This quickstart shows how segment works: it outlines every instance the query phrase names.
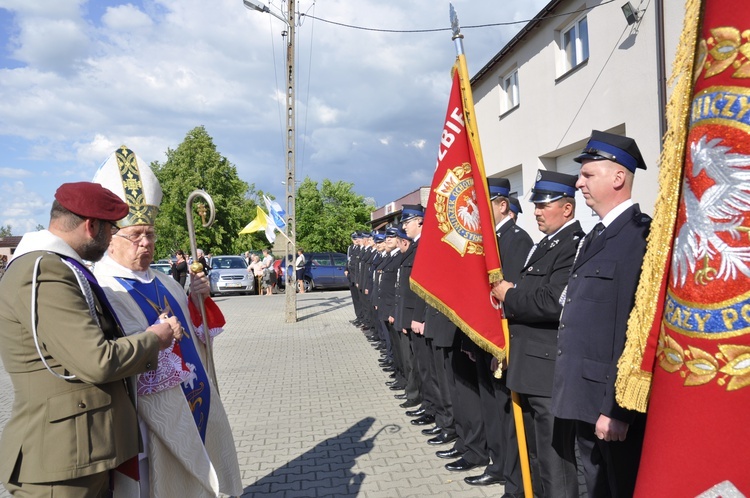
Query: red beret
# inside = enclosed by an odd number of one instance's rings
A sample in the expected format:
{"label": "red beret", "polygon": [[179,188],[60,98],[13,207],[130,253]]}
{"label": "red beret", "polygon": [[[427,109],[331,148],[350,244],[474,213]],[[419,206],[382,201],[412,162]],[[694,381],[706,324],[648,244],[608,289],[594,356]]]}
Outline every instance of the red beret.
{"label": "red beret", "polygon": [[77,182],[75,183],[65,183],[58,188],[55,194],[55,199],[67,210],[82,217],[111,221],[119,221],[128,214],[129,206],[109,190],[96,183],[86,182]]}

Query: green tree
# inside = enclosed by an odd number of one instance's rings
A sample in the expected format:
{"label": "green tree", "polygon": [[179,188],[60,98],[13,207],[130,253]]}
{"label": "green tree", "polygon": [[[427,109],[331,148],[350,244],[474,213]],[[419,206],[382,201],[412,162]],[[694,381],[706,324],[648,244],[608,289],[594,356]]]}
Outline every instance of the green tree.
{"label": "green tree", "polygon": [[366,205],[362,196],[352,192],[353,184],[341,181],[334,182],[325,178],[319,190],[318,184],[307,177],[298,187],[296,199],[296,221],[297,245],[307,251],[328,251],[345,252],[350,242],[351,231],[369,229],[371,207]]}
{"label": "green tree", "polygon": [[4,225],[0,226],[0,237],[5,237],[12,236],[12,227],[9,223],[8,225]]}
{"label": "green tree", "polygon": [[193,201],[193,220],[196,231],[197,246],[213,254],[237,254],[245,250],[246,246],[257,240],[258,236],[238,236],[238,232],[254,217],[257,197],[254,185],[249,185],[238,177],[236,167],[218,152],[212,138],[201,125],[188,132],[182,143],[175,149],[167,149],[167,160],[163,163],[153,162],[151,166],[160,183],[164,193],[156,225],[159,238],[156,243],[156,253],[158,257],[165,257],[180,248],[189,253],[190,247],[185,210],[188,195],[195,189],[203,189],[212,197],[216,210],[215,221],[211,227],[204,229],[197,207],[202,201],[200,197]]}

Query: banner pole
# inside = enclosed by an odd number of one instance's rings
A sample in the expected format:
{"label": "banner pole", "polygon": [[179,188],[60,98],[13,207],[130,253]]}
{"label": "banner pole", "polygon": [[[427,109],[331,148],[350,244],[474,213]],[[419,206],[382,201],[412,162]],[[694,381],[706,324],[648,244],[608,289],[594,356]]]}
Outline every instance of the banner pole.
{"label": "banner pole", "polygon": [[[465,124],[474,151],[476,163],[483,180],[486,181],[486,176],[478,133],[475,127],[475,116],[469,75],[463,45],[463,36],[460,32],[458,17],[452,4],[450,4],[450,17],[454,43],[456,48],[457,56],[457,66],[461,83],[461,94],[463,101]],[[516,392],[511,391],[512,397],[514,422],[516,428],[524,494],[525,498],[533,498],[529,460],[522,410],[519,397]],[[505,336],[506,358],[509,362],[509,353],[510,343],[508,335],[508,327],[501,323]],[[487,192],[484,193],[488,196],[487,200],[489,205],[489,197]]]}

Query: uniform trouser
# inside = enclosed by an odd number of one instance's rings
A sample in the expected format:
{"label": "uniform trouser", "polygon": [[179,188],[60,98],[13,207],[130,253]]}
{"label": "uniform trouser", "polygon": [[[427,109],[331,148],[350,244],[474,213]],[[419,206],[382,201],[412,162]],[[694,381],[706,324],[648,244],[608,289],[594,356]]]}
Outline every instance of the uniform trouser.
{"label": "uniform trouser", "polygon": [[110,479],[110,471],[106,471],[91,475],[69,480],[46,483],[20,483],[11,479],[9,483],[4,483],[7,490],[14,496],[26,498],[96,498],[108,495]]}
{"label": "uniform trouser", "polygon": [[463,333],[457,333],[454,342],[453,366],[454,376],[454,389],[451,393],[456,431],[460,439],[454,447],[458,450],[464,452],[463,458],[469,462],[478,465],[485,465],[489,462],[489,458],[481,413],[476,368],[474,362],[460,349],[461,341],[466,339]]}
{"label": "uniform trouser", "polygon": [[384,321],[378,319],[376,320],[377,326],[377,330],[379,339],[386,345],[385,355],[387,359],[392,359],[391,346],[390,341],[390,337],[388,333],[388,330]]}
{"label": "uniform trouser", "polygon": [[435,400],[437,396],[437,386],[435,376],[431,347],[431,341],[423,336],[412,332],[412,348],[414,352],[416,362],[416,366],[420,382],[422,398],[422,406],[427,414],[434,416],[435,410]]}
{"label": "uniform trouser", "polygon": [[358,290],[355,284],[350,282],[349,287],[352,299],[356,319],[362,321],[364,317],[362,307],[360,300],[360,295]]}
{"label": "uniform trouser", "polygon": [[505,376],[497,380],[491,370],[492,355],[480,349],[477,355],[477,370],[482,416],[484,424],[487,444],[491,461],[484,473],[506,480],[505,493],[515,495],[523,495],[523,488],[518,449],[518,444],[513,416],[511,394],[505,384]]}
{"label": "uniform trouser", "polygon": [[636,478],[640,458],[645,427],[645,415],[637,415],[634,422],[629,427],[625,441],[619,442],[606,442],[595,437],[594,430],[594,424],[575,420],[576,439],[578,443],[589,496],[618,498],[633,496]]}
{"label": "uniform trouser", "polygon": [[452,359],[453,347],[433,347],[433,357],[437,382],[437,393],[438,397],[435,402],[435,422],[437,426],[441,428],[443,433],[449,436],[453,436],[456,432],[450,386],[453,381]]}
{"label": "uniform trouser", "polygon": [[363,309],[365,322],[367,326],[371,329],[376,329],[377,326],[376,321],[376,317],[374,308],[372,305],[369,295],[361,291],[360,295],[363,305]]}
{"label": "uniform trouser", "polygon": [[408,328],[407,333],[399,332],[399,342],[404,370],[404,377],[406,381],[405,388],[405,393],[409,401],[414,401],[421,402],[421,395],[419,379],[415,363],[415,359],[412,350],[410,337],[414,333]]}
{"label": "uniform trouser", "polygon": [[395,371],[395,379],[399,385],[406,385],[406,378],[404,372],[404,361],[402,357],[402,349],[400,343],[400,333],[395,329],[393,324],[387,321],[386,324],[391,344],[392,355]]}
{"label": "uniform trouser", "polygon": [[541,497],[579,497],[574,442],[574,424],[568,420],[556,419],[551,412],[551,397],[537,396],[518,393],[522,408],[529,414],[533,428],[533,438],[527,434],[527,447],[535,444],[536,452],[530,451],[530,458],[537,460],[531,462],[532,468],[539,471],[533,476],[535,493],[541,487]]}

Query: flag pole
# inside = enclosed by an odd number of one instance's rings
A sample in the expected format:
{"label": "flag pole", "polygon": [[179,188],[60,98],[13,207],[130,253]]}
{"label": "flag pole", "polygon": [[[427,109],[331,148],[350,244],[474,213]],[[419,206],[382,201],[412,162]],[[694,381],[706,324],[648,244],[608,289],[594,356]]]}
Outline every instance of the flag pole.
{"label": "flag pole", "polygon": [[[450,19],[453,34],[452,38],[456,47],[457,57],[457,66],[461,83],[461,93],[464,103],[464,118],[466,122],[466,129],[475,154],[475,159],[482,178],[486,178],[478,133],[472,123],[475,123],[475,115],[469,75],[463,45],[463,36],[460,32],[459,20],[452,4],[450,4]],[[533,498],[528,451],[526,441],[525,430],[519,395],[515,392],[511,391],[512,396],[514,421],[516,429],[524,492],[525,498]],[[509,352],[510,344],[506,326],[503,331],[506,336],[506,357],[509,361]]]}

